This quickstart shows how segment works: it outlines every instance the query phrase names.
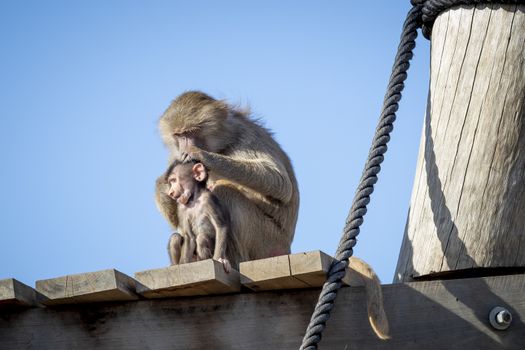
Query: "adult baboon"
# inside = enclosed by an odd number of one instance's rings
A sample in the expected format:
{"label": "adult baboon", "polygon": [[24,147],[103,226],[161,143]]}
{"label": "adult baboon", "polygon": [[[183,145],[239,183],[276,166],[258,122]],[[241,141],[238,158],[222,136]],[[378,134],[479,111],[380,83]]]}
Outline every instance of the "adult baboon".
{"label": "adult baboon", "polygon": [[[201,162],[209,172],[208,187],[230,213],[231,223],[231,237],[227,250],[228,259],[235,268],[242,261],[289,254],[298,214],[299,196],[296,178],[289,158],[273,138],[270,132],[250,117],[248,113],[198,91],[185,92],[176,98],[160,118],[159,127],[162,138],[170,153],[170,161],[192,159]],[[167,194],[167,183],[162,175],[157,181],[156,196],[158,207],[175,230],[178,226],[176,203]]]}

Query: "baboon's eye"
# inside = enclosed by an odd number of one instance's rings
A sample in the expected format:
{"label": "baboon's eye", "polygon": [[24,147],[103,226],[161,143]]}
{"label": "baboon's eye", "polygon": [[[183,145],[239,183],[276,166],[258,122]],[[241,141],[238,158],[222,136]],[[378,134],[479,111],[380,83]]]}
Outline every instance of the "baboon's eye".
{"label": "baboon's eye", "polygon": [[196,128],[192,128],[194,129],[191,129],[184,131],[185,132],[181,134],[184,136],[191,137],[195,136],[198,132],[198,129]]}
{"label": "baboon's eye", "polygon": [[193,137],[198,134],[198,129],[191,129],[181,132],[175,132],[171,135],[175,138],[184,137]]}

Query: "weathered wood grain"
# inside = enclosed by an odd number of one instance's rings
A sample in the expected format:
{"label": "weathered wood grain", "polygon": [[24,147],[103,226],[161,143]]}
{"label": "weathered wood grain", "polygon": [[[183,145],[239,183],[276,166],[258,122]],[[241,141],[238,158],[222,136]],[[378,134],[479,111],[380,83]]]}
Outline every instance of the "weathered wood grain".
{"label": "weathered wood grain", "polygon": [[[298,349],[318,296],[320,289],[292,290],[210,296],[62,306],[58,308],[36,308],[15,312],[0,313],[0,349],[80,349],[131,349]],[[408,283],[383,286],[386,313],[390,322],[392,340],[382,342],[373,334],[368,323],[364,287],[341,288],[319,349],[347,349],[460,350],[471,349],[482,350],[513,349],[525,349],[525,300],[522,295],[525,288],[525,274],[485,278]],[[488,313],[496,305],[508,307],[514,317],[509,330],[496,332],[488,323]]]}
{"label": "weathered wood grain", "polygon": [[525,267],[525,107],[525,5],[484,5],[455,7],[443,13],[437,18],[432,32],[431,77],[429,97],[407,224],[394,280],[402,281],[443,272],[477,268]]}
{"label": "weathered wood grain", "polygon": [[257,291],[268,290],[305,288],[311,287],[308,284],[292,276],[290,266],[290,260],[288,255],[274,257],[244,262],[240,263],[239,269],[241,276],[241,284],[250,289]]}
{"label": "weathered wood grain", "polygon": [[6,307],[17,306],[26,307],[35,306],[42,302],[46,299],[44,296],[37,292],[32,288],[17,280],[12,278],[0,280],[0,307]]}
{"label": "weathered wood grain", "polygon": [[186,264],[176,265],[163,268],[144,271],[135,273],[135,277],[142,285],[137,287],[137,292],[147,298],[158,298],[180,296],[188,296],[231,293],[240,291],[240,279],[239,272],[233,269],[228,273],[226,273],[221,263],[211,259]]}
{"label": "weathered wood grain", "polygon": [[[322,286],[326,280],[326,275],[334,258],[321,251],[318,250],[310,252],[292,254],[257,260],[244,262],[240,263],[241,284],[255,291],[309,288]],[[363,285],[361,277],[355,271],[347,271],[347,275],[342,279],[345,284],[354,286]]]}
{"label": "weathered wood grain", "polygon": [[290,274],[294,277],[310,286],[322,286],[326,280],[327,273],[334,258],[318,250],[316,251],[293,254],[289,255],[290,269]]}
{"label": "weathered wood grain", "polygon": [[70,275],[55,278],[36,281],[36,290],[48,298],[50,298],[42,303],[48,305],[69,304],[124,300],[134,300],[139,298],[134,289],[139,285],[134,279],[114,269],[109,269],[100,271]]}

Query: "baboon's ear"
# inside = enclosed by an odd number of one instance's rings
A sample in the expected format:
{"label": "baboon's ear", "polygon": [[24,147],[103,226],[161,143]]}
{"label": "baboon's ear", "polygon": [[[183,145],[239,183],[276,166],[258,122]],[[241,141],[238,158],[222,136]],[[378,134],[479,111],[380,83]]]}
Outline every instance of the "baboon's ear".
{"label": "baboon's ear", "polygon": [[193,177],[196,180],[200,182],[205,181],[207,177],[207,173],[206,169],[202,163],[195,163],[192,169]]}

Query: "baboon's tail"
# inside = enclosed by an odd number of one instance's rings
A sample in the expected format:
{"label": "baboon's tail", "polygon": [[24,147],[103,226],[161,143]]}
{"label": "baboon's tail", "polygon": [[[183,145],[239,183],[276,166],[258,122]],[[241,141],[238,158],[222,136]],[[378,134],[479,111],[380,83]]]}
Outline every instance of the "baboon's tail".
{"label": "baboon's tail", "polygon": [[367,306],[369,321],[372,328],[378,337],[385,340],[390,338],[389,331],[389,324],[384,310],[382,293],[379,278],[373,270],[367,263],[360,259],[352,256],[349,260],[349,267],[358,273],[362,279],[364,283],[367,301]]}

